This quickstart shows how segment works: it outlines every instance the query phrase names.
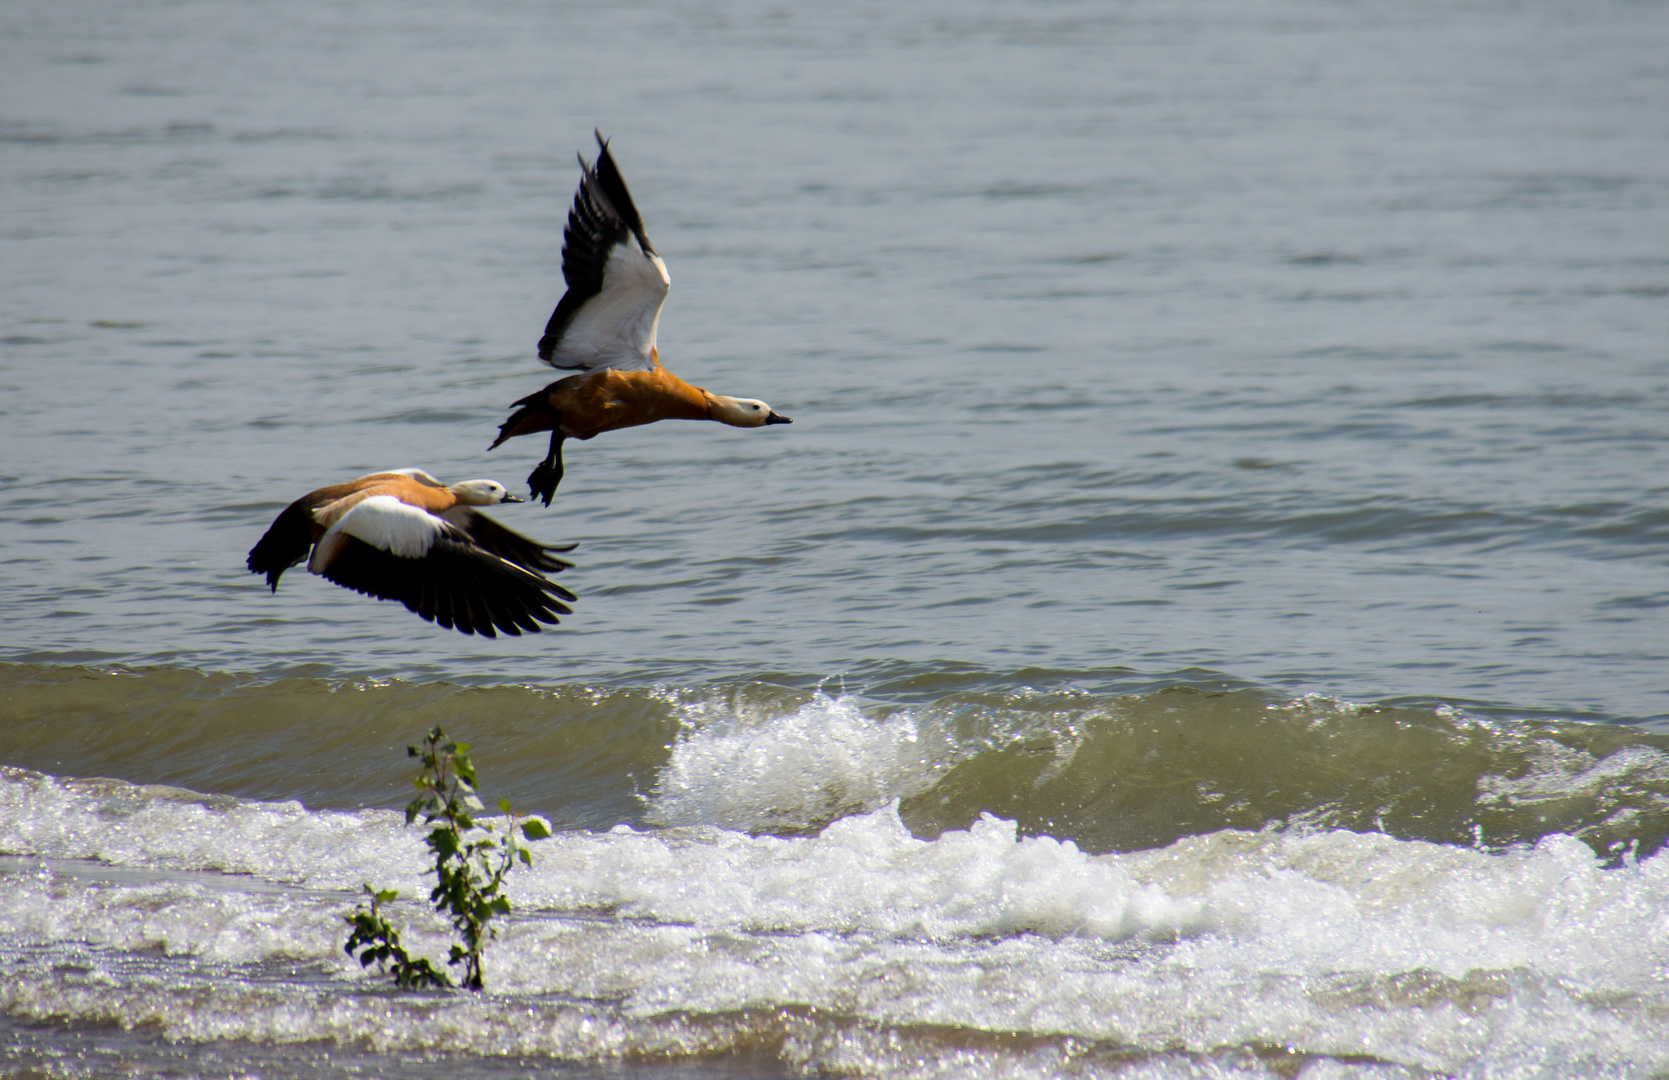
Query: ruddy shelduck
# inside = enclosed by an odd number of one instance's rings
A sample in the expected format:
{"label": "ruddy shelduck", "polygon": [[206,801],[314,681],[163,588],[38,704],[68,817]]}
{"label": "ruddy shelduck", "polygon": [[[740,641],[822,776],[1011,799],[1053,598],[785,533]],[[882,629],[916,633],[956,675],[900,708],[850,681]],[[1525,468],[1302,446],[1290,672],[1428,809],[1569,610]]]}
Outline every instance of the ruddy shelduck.
{"label": "ruddy shelduck", "polygon": [[567,290],[556,307],[538,345],[538,358],[554,368],[579,371],[515,402],[490,449],[515,436],[551,431],[548,457],[527,478],[533,495],[549,506],[563,474],[561,447],[565,438],[589,439],[603,432],[670,419],[710,420],[745,428],[791,423],[762,401],[714,394],[683,381],[660,366],[656,344],[659,315],[671,282],[665,264],[650,243],[639,214],[602,135],[596,134],[600,150],[595,168],[581,158],[582,176],[565,229],[562,266]]}
{"label": "ruddy shelduck", "polygon": [[347,588],[380,599],[402,601],[409,610],[443,627],[494,638],[499,629],[510,635],[540,631],[540,622],[556,624],[575,594],[542,576],[574,565],[550,553],[570,551],[576,545],[554,546],[529,539],[495,522],[473,507],[521,501],[496,481],[479,479],[445,486],[420,468],[375,473],[313,491],[287,506],[248,555],[249,572],[265,574],[273,593],[284,571],[307,558],[309,571]]}

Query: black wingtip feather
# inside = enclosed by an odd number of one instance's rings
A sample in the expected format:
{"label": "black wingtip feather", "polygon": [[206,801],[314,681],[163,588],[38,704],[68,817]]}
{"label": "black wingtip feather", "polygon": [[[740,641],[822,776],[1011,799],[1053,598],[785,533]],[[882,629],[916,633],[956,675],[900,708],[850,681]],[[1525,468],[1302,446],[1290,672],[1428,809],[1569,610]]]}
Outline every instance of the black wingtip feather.
{"label": "black wingtip feather", "polygon": [[[443,628],[494,639],[500,631],[512,636],[539,631],[538,623],[559,623],[558,615],[573,611],[554,597],[574,599],[574,595],[531,569],[468,538],[458,525],[454,536],[437,540],[424,558],[402,558],[355,539],[346,545],[323,574],[329,580],[360,593],[386,600],[398,600],[419,616]],[[492,523],[494,539],[510,538],[510,556],[542,555],[546,547]]]}
{"label": "black wingtip feather", "polygon": [[301,562],[307,555],[312,544],[311,495],[291,504],[282,511],[247,555],[246,566],[250,573],[265,574],[270,590],[275,593],[279,580],[285,571]]}
{"label": "black wingtip feather", "polygon": [[[547,544],[532,539],[502,525],[492,518],[472,508],[460,514],[457,510],[449,512],[474,544],[484,550],[524,569],[538,573],[558,573],[574,566],[573,562],[557,557],[555,553],[566,553],[576,549],[577,544]],[[535,487],[535,495],[539,495],[539,489]]]}
{"label": "black wingtip feather", "polygon": [[552,314],[536,349],[540,360],[552,364],[569,324],[588,300],[599,292],[610,250],[630,233],[645,253],[655,254],[642,220],[609,149],[609,141],[594,129],[600,155],[594,165],[577,155],[583,173],[570,209],[563,237],[562,270],[567,289]]}
{"label": "black wingtip feather", "polygon": [[644,224],[620,172],[608,148],[608,143],[599,136],[600,153],[593,175],[605,196],[646,253],[655,254],[655,250],[647,237]]}

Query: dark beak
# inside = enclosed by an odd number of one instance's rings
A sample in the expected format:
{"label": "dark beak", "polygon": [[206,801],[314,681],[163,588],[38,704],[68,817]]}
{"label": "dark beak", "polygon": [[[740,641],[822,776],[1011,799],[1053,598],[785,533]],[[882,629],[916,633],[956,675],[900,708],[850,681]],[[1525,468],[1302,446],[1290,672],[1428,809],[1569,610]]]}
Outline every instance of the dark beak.
{"label": "dark beak", "polygon": [[790,418],[783,416],[772,411],[765,420],[765,425],[782,424],[789,424],[793,422]]}
{"label": "dark beak", "polygon": [[504,497],[501,501],[505,503],[521,503],[526,501],[525,499],[506,493]]}

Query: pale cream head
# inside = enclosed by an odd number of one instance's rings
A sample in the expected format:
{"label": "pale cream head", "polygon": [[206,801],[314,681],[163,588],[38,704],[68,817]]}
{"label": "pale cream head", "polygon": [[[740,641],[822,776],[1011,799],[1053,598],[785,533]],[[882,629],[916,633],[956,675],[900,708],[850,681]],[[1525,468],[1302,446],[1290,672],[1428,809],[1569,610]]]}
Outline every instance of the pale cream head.
{"label": "pale cream head", "polygon": [[459,504],[466,505],[492,505],[508,502],[520,502],[524,500],[510,494],[504,486],[496,481],[488,479],[474,479],[451,485],[446,489],[453,494]]}
{"label": "pale cream head", "polygon": [[765,402],[755,399],[745,399],[709,394],[709,414],[712,419],[732,426],[752,428],[773,424],[786,424],[792,421],[776,413]]}

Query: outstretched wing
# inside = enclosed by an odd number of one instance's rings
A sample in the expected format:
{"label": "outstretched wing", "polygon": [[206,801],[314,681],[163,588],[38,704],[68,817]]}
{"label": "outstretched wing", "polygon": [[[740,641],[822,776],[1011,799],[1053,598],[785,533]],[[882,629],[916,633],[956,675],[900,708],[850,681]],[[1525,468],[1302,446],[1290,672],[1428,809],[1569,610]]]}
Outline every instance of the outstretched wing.
{"label": "outstretched wing", "polygon": [[495,638],[497,629],[514,636],[541,630],[540,623],[559,623],[558,615],[572,612],[562,600],[574,600],[573,594],[544,578],[470,544],[444,538],[436,541],[422,559],[403,558],[359,540],[349,540],[322,574],[330,581],[366,595],[401,602],[410,610],[442,627]]}
{"label": "outstretched wing", "polygon": [[506,527],[484,514],[469,506],[456,506],[444,512],[441,517],[463,530],[476,545],[488,552],[530,571],[552,573],[572,568],[574,564],[551,553],[573,551],[578,544],[550,545],[534,540]]}
{"label": "outstretched wing", "polygon": [[512,635],[540,631],[540,623],[558,623],[558,615],[572,612],[562,601],[576,599],[570,591],[477,545],[461,527],[389,496],[373,496],[357,504],[328,530],[315,547],[311,569],[339,585],[381,599],[398,600],[415,613],[446,628],[496,638],[496,629]]}
{"label": "outstretched wing", "polygon": [[671,283],[664,263],[650,244],[641,219],[605,141],[598,132],[599,156],[595,168],[580,159],[583,172],[564,234],[563,269],[567,290],[552,314],[538,347],[539,359],[556,368],[586,370],[613,368],[627,371],[652,369],[659,313]]}
{"label": "outstretched wing", "polygon": [[248,555],[246,564],[250,573],[265,573],[270,589],[275,592],[280,578],[285,571],[306,559],[315,539],[316,529],[314,510],[343,496],[352,488],[350,483],[316,490],[294,501],[282,511]]}

